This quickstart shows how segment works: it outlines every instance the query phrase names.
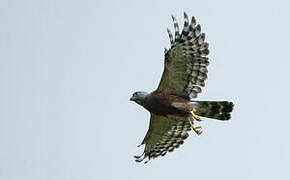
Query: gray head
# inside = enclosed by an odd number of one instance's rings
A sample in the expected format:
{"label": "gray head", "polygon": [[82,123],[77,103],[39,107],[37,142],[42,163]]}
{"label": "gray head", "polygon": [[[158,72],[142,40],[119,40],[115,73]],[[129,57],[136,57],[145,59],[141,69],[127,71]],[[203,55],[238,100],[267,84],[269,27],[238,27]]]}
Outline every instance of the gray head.
{"label": "gray head", "polygon": [[138,91],[134,93],[130,99],[130,101],[133,101],[142,106],[143,106],[143,103],[145,99],[148,94],[147,92],[139,91]]}

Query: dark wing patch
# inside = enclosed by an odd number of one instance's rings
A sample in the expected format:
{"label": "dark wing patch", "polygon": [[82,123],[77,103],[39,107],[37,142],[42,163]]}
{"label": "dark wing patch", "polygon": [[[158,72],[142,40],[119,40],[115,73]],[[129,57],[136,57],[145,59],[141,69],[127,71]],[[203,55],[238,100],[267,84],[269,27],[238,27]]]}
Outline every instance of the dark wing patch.
{"label": "dark wing patch", "polygon": [[205,81],[207,78],[207,67],[209,63],[208,58],[206,57],[209,53],[208,44],[205,40],[205,34],[201,33],[201,29],[200,24],[196,25],[196,21],[193,16],[189,25],[188,15],[184,12],[184,27],[181,34],[179,34],[179,28],[175,17],[173,15],[172,17],[174,24],[175,34],[174,39],[172,34],[169,29],[167,29],[169,36],[171,44],[171,48],[169,50],[165,49],[165,65],[163,74],[161,80],[157,89],[157,91],[167,94],[177,95],[189,100],[193,98],[196,98],[198,93],[201,93],[201,87],[205,87]]}
{"label": "dark wing patch", "polygon": [[147,163],[151,159],[153,159],[159,156],[164,156],[167,152],[171,152],[175,149],[179,147],[189,135],[188,135],[187,131],[191,131],[191,127],[187,119],[183,117],[175,117],[169,118],[162,116],[151,114],[150,125],[142,144],[145,144],[145,148],[143,154],[139,156],[133,156],[136,158],[136,162],[142,162],[144,159],[149,158],[144,162]]}

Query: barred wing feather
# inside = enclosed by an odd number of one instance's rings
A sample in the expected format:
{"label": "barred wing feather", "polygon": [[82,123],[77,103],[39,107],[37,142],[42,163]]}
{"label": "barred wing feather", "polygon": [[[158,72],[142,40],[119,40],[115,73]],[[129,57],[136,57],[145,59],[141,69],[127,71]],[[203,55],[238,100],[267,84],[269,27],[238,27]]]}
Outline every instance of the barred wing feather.
{"label": "barred wing feather", "polygon": [[196,25],[196,21],[193,16],[190,23],[188,17],[184,12],[184,27],[181,34],[179,34],[179,28],[176,20],[174,16],[172,16],[174,24],[175,33],[174,38],[172,34],[168,28],[168,32],[171,44],[171,48],[168,50],[165,49],[165,65],[163,74],[157,90],[166,94],[170,94],[179,96],[189,100],[197,97],[197,94],[201,92],[201,87],[205,87],[205,81],[207,78],[207,67],[209,63],[207,56],[209,53],[208,44],[205,40],[205,34],[201,33],[201,29],[200,24]]}
{"label": "barred wing feather", "polygon": [[168,152],[172,151],[180,146],[188,136],[187,131],[191,131],[191,126],[187,120],[184,120],[184,117],[176,117],[168,118],[164,116],[154,115],[156,114],[151,114],[150,123],[149,129],[142,143],[146,145],[143,154],[139,156],[133,156],[136,158],[136,162],[142,162],[145,158],[149,159],[145,163],[152,159],[153,159],[159,156],[164,156]]}

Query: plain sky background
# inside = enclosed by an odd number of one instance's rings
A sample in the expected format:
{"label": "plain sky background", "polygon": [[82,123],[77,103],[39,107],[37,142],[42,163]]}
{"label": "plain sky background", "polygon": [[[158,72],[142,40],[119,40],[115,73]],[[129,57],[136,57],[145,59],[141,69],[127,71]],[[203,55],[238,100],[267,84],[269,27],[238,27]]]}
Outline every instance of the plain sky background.
{"label": "plain sky background", "polygon": [[[225,1],[194,0],[188,1],[126,1],[84,0],[80,1],[68,0],[0,0],[0,176],[0,180],[110,180],[187,179],[210,180],[214,179],[233,180],[281,180],[290,179],[289,109],[290,43],[289,2],[280,0],[271,1],[259,0]],[[166,28],[174,29],[170,15],[174,14],[182,27],[184,10],[190,16],[194,15],[206,34],[206,39],[210,45],[210,55],[209,78],[199,100],[232,100],[236,105],[230,122],[221,122],[204,118],[202,124],[205,133],[198,137],[193,131],[182,147],[162,158],[156,159],[145,165],[134,162],[133,156],[141,153],[144,149],[136,147],[144,137],[149,125],[149,113],[129,99],[133,92],[138,90],[153,91],[158,85],[163,69],[163,51],[169,44]]]}

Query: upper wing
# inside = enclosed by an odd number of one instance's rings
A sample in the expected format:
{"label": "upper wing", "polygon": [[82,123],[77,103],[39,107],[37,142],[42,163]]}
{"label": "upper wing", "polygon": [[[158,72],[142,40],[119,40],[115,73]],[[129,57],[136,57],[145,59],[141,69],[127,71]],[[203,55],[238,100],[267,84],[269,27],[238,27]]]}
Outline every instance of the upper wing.
{"label": "upper wing", "polygon": [[170,119],[166,117],[153,114],[151,114],[150,123],[149,129],[142,143],[146,145],[145,146],[144,153],[140,156],[134,156],[137,162],[141,162],[148,157],[148,159],[145,163],[149,161],[150,159],[155,158],[159,156],[164,156],[168,152],[170,152],[179,147],[188,136],[187,131],[191,131],[191,127],[189,123],[185,118],[181,117],[173,117]]}
{"label": "upper wing", "polygon": [[201,87],[204,87],[207,76],[207,67],[209,63],[208,58],[206,57],[209,53],[208,44],[205,40],[205,34],[201,32],[201,28],[199,24],[197,25],[194,17],[192,17],[190,25],[189,23],[188,16],[184,12],[184,17],[185,21],[183,30],[181,34],[179,34],[179,30],[177,22],[174,16],[172,16],[174,24],[175,32],[175,37],[174,39],[169,29],[168,30],[169,38],[170,36],[171,48],[168,50],[165,49],[165,65],[163,74],[157,90],[167,94],[171,94],[179,96],[189,100],[192,98],[196,98],[197,94],[201,92]]}

